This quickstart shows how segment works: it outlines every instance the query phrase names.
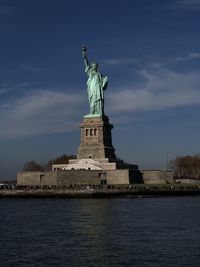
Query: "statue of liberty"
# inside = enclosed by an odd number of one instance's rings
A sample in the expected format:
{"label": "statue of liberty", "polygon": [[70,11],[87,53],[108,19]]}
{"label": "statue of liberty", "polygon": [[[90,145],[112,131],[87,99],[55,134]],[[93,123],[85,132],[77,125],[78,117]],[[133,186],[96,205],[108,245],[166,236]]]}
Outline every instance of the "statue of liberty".
{"label": "statue of liberty", "polygon": [[86,48],[83,44],[82,48],[82,52],[85,66],[85,71],[88,77],[87,84],[87,88],[89,104],[90,112],[86,117],[104,116],[104,89],[105,91],[108,83],[108,78],[101,75],[99,71],[99,67],[97,63],[93,62],[89,64],[86,53]]}

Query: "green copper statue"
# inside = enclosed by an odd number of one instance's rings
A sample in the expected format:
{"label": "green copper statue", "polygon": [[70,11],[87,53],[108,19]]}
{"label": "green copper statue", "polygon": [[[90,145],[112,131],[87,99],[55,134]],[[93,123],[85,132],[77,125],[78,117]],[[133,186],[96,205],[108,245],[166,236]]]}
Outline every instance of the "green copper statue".
{"label": "green copper statue", "polygon": [[108,79],[107,76],[103,77],[99,71],[99,67],[97,63],[93,62],[89,64],[86,53],[86,48],[83,44],[82,48],[82,52],[85,66],[85,71],[88,77],[87,84],[87,88],[89,103],[90,113],[86,117],[104,116],[104,89],[105,91],[108,83]]}

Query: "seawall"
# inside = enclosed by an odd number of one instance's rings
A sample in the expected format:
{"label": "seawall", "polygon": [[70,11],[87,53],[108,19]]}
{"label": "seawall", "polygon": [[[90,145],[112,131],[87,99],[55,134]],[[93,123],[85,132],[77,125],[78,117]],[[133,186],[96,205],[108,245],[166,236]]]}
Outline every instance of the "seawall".
{"label": "seawall", "polygon": [[63,189],[59,188],[55,189],[40,189],[42,188],[36,189],[31,188],[25,189],[0,189],[0,198],[84,198],[107,197],[131,197],[152,196],[150,197],[157,196],[187,196],[200,195],[200,187],[195,185],[193,186],[184,185],[178,186],[174,185],[166,186],[155,185],[149,186],[145,186],[137,185],[132,187],[112,188],[103,188],[99,189],[93,188],[83,189],[79,188],[69,189]]}

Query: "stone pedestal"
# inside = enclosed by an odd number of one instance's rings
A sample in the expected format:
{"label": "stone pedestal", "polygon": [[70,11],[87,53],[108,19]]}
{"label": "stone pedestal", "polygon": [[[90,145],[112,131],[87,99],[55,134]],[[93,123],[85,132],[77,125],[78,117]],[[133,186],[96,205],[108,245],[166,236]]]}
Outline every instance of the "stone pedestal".
{"label": "stone pedestal", "polygon": [[114,126],[109,123],[109,120],[107,116],[102,116],[104,117],[84,117],[84,121],[80,124],[81,132],[81,142],[79,148],[78,147],[77,159],[85,159],[89,158],[94,159],[103,159],[108,158],[109,162],[115,161],[116,160],[115,149],[113,148],[111,131],[113,127]]}

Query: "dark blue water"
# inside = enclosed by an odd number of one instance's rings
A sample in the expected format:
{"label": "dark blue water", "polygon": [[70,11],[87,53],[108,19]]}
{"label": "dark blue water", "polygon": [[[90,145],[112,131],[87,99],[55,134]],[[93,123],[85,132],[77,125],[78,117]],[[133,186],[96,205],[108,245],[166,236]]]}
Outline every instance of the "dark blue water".
{"label": "dark blue water", "polygon": [[148,198],[94,199],[0,199],[0,266],[143,266],[200,266],[200,198],[196,197],[175,198]]}

